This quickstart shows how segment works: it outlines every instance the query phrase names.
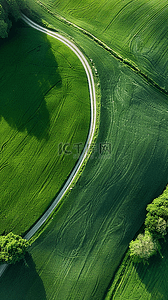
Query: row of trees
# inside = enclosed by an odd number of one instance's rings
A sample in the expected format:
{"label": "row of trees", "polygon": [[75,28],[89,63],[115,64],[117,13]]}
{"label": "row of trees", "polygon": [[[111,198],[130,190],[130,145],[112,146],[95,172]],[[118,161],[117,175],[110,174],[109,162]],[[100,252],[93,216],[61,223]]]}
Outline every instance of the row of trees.
{"label": "row of trees", "polygon": [[10,233],[5,236],[0,236],[0,263],[6,263],[13,264],[24,258],[26,252],[28,247],[31,244],[26,240],[21,237],[21,236],[13,234],[11,231]]}
{"label": "row of trees", "polygon": [[146,209],[148,213],[147,213],[145,221],[145,230],[143,234],[139,234],[135,240],[136,241],[131,241],[129,247],[130,251],[130,255],[132,258],[134,262],[142,262],[142,260],[145,264],[151,256],[157,253],[158,250],[161,255],[160,251],[161,247],[159,241],[162,237],[164,240],[167,233],[168,221],[168,186],[167,186],[162,195],[161,194],[158,198],[154,199],[152,203],[148,205]]}
{"label": "row of trees", "polygon": [[21,10],[23,10],[25,7],[25,0],[0,0],[0,37],[2,38],[6,38],[11,27],[13,21],[17,21],[19,19]]}

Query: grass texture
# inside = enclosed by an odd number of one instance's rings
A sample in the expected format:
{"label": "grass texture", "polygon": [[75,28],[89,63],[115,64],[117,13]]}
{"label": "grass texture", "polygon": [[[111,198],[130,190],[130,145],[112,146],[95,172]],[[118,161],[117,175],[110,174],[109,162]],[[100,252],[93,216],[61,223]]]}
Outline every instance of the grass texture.
{"label": "grass texture", "polygon": [[[121,56],[127,59],[137,66],[142,72],[151,78],[164,89],[168,90],[168,76],[167,69],[168,51],[167,47],[168,31],[168,5],[166,0],[159,1],[155,0],[148,1],[146,0],[127,0],[123,1],[119,0],[68,0],[62,1],[56,0],[43,0],[35,2],[44,4],[51,13],[55,14],[55,16],[60,15],[91,33],[104,42]],[[28,5],[33,0],[27,0]]]}
{"label": "grass texture", "polygon": [[[73,38],[78,42],[95,64],[100,78],[102,96],[99,133],[95,149],[86,166],[79,180],[71,192],[64,200],[59,208],[55,213],[43,232],[31,247],[29,252],[32,257],[27,259],[27,263],[30,268],[25,266],[24,263],[8,269],[6,273],[0,280],[0,298],[4,300],[15,300],[28,299],[45,299],[49,300],[84,299],[103,299],[113,276],[131,240],[144,221],[146,205],[161,193],[168,180],[168,143],[167,138],[168,104],[167,97],[143,81],[140,77],[114,58],[102,48],[95,44],[91,40],[72,29]],[[26,274],[32,271],[34,280],[28,283]],[[32,258],[36,268],[31,269]],[[22,283],[19,290],[19,281],[21,277]],[[41,298],[36,287],[40,288]]]}
{"label": "grass texture", "polygon": [[[90,123],[90,103],[87,79],[84,69],[79,60],[71,50],[60,42],[20,23],[12,31],[9,40],[1,41],[0,52],[0,86],[1,90],[0,103],[0,145],[1,149],[0,172],[0,195],[0,233],[12,231],[17,234],[22,234],[31,227],[46,209],[60,189],[77,161],[79,155],[75,143],[81,143],[80,147],[81,151],[87,137]],[[68,155],[63,150],[64,143],[69,143],[67,150],[72,152]]]}

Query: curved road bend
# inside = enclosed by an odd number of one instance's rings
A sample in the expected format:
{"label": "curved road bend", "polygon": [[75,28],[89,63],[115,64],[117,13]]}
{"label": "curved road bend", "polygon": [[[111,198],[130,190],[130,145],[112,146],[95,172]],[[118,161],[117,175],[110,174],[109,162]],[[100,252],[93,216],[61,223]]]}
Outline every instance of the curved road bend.
{"label": "curved road bend", "polygon": [[[91,120],[89,132],[85,146],[83,150],[77,163],[72,171],[65,184],[61,190],[58,195],[47,210],[35,224],[27,233],[24,237],[28,241],[38,230],[51,214],[69,188],[75,177],[79,171],[81,166],[85,159],[90,149],[94,134],[95,130],[96,122],[96,96],[94,80],[91,68],[89,64],[83,54],[78,48],[78,47],[66,38],[57,33],[53,32],[52,31],[42,27],[37,24],[29,19],[29,18],[22,14],[22,19],[29,25],[35,29],[53,37],[64,43],[67,46],[75,53],[80,60],[85,70],[87,76],[89,88],[91,105]],[[8,266],[8,264],[4,264],[0,266],[0,275],[1,277]]]}

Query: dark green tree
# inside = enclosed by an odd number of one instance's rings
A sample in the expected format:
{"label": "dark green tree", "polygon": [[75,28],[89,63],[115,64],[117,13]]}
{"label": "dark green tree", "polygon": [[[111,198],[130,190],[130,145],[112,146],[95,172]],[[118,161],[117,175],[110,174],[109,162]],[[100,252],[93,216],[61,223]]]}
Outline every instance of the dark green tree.
{"label": "dark green tree", "polygon": [[168,185],[166,188],[160,196],[152,201],[152,203],[148,205],[146,209],[148,213],[147,213],[145,221],[145,230],[144,234],[139,234],[135,241],[131,241],[129,246],[130,250],[130,255],[133,259],[134,262],[142,262],[140,261],[146,262],[151,255],[155,254],[158,250],[162,258],[161,250],[160,252],[161,247],[158,240],[165,237],[167,235],[168,219]]}
{"label": "dark green tree", "polygon": [[17,21],[19,19],[21,11],[25,8],[25,0],[0,0],[0,37],[3,38],[7,37],[13,21]]}
{"label": "dark green tree", "polygon": [[160,238],[164,237],[167,233],[167,223],[164,218],[160,217],[156,215],[151,215],[149,212],[146,217],[145,224],[146,229],[152,233],[155,238]]}
{"label": "dark green tree", "polygon": [[149,213],[150,214],[154,216],[157,215],[158,217],[162,217],[166,220],[168,220],[168,206],[167,193],[167,189],[162,195],[155,199],[154,199],[152,203],[148,205],[146,209]]}
{"label": "dark green tree", "polygon": [[5,236],[0,236],[0,263],[6,263],[13,264],[24,258],[26,252],[28,247],[31,244],[26,240],[21,237],[21,236],[13,234],[11,231],[10,233]]}

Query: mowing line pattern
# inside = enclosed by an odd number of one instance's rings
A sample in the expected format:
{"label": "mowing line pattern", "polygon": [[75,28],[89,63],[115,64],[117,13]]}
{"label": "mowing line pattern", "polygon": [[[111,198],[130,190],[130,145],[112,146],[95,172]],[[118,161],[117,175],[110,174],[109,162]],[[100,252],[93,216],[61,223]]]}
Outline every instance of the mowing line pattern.
{"label": "mowing line pattern", "polygon": [[[45,9],[45,10],[56,18],[65,23],[72,26],[88,36],[122,62],[130,67],[134,71],[140,75],[143,79],[166,95],[168,95],[168,89],[166,81],[161,73],[160,76],[164,82],[162,86],[161,80],[154,74],[156,71],[152,74],[153,65],[150,57],[148,58],[149,49],[146,55],[139,60],[137,60],[136,55],[140,55],[138,50],[134,49],[134,44],[139,35],[146,34],[146,29],[151,30],[154,17],[157,23],[157,31],[160,27],[161,37],[165,39],[165,32],[162,27],[168,9],[168,5],[165,1],[159,4],[155,0],[151,1],[150,15],[147,14],[149,8],[147,3],[143,0],[139,1],[133,0],[129,1],[127,0],[125,4],[121,1],[111,2],[108,0],[101,4],[96,1],[90,1],[90,10],[87,9],[88,6],[81,1],[74,6],[73,1],[69,1],[64,5],[57,3],[49,4],[46,0],[44,5],[43,1],[37,0],[36,2]],[[115,45],[115,38],[113,42],[113,29],[112,25],[117,26],[120,19],[122,19],[121,26],[117,28],[123,30],[123,24],[131,9],[132,13],[127,20],[128,22],[130,18],[133,18],[132,23],[136,26],[124,41],[123,49],[129,45],[129,52],[127,49],[127,55],[119,47],[117,38],[117,45]],[[161,61],[164,60],[167,54],[167,41],[161,50],[161,54],[157,60],[154,57],[153,59],[156,64],[160,64]],[[160,38],[159,40],[150,45],[150,53],[155,53],[157,47],[159,48]],[[99,32],[94,26],[95,20],[97,20],[98,16],[102,18],[103,13],[104,17],[101,27],[99,23],[98,24]],[[156,31],[153,29],[149,39],[155,38]],[[148,62],[148,69],[145,69],[141,62],[141,61]],[[58,12],[68,16],[72,21],[67,20],[66,18],[61,16]],[[143,14],[144,19],[140,25],[139,23],[141,14]],[[83,20],[83,27],[76,25],[80,23],[79,19]],[[87,30],[89,24],[93,33]],[[109,7],[109,14],[106,18],[107,11],[107,7]],[[110,19],[110,14],[112,18],[107,25],[106,22]],[[110,47],[109,45],[114,43],[114,48]],[[156,72],[160,73],[158,66]],[[95,30],[98,35],[93,34]],[[100,40],[97,36],[101,36]],[[85,10],[88,10],[88,15]],[[131,33],[135,31],[134,35]],[[117,48],[117,50],[113,49]]]}
{"label": "mowing line pattern", "polygon": [[[66,300],[75,299],[79,300],[84,299],[102,299],[114,273],[129,243],[144,220],[146,204],[153,198],[154,194],[159,193],[167,180],[167,164],[168,154],[167,129],[168,113],[167,98],[147,84],[138,76],[129,69],[121,64],[100,47],[82,35],[77,39],[84,48],[88,56],[92,58],[97,68],[100,78],[102,95],[101,102],[101,114],[99,132],[97,143],[106,142],[111,144],[111,154],[105,153],[101,155],[97,152],[89,160],[79,180],[60,208],[55,213],[43,232],[33,244],[29,252],[36,266],[37,274],[41,278],[47,299],[51,300],[55,299]],[[23,264],[15,268],[11,268],[0,281],[4,288],[0,292],[2,296],[11,279],[17,277],[13,284],[14,291],[12,300],[19,299],[15,287],[19,281],[24,268]],[[29,299],[28,295],[32,288],[31,283],[26,290],[25,300]],[[3,300],[9,299],[10,292]],[[34,291],[34,299],[38,297]]]}
{"label": "mowing line pattern", "polygon": [[[84,148],[77,163],[71,173],[65,184],[51,205],[30,230],[26,234],[24,237],[28,241],[38,230],[44,223],[51,214],[55,208],[61,200],[67,191],[70,187],[72,183],[80,169],[90,150],[93,138],[95,132],[96,122],[96,96],[94,80],[91,68],[88,63],[86,59],[80,50],[70,41],[66,38],[58,34],[44,28],[40,26],[34,22],[24,15],[22,15],[22,19],[29,25],[35,29],[53,37],[64,43],[67,46],[75,53],[80,60],[86,72],[88,80],[90,94],[91,108],[91,119],[90,128],[86,143]],[[6,264],[0,266],[0,276],[2,276],[8,265]]]}

